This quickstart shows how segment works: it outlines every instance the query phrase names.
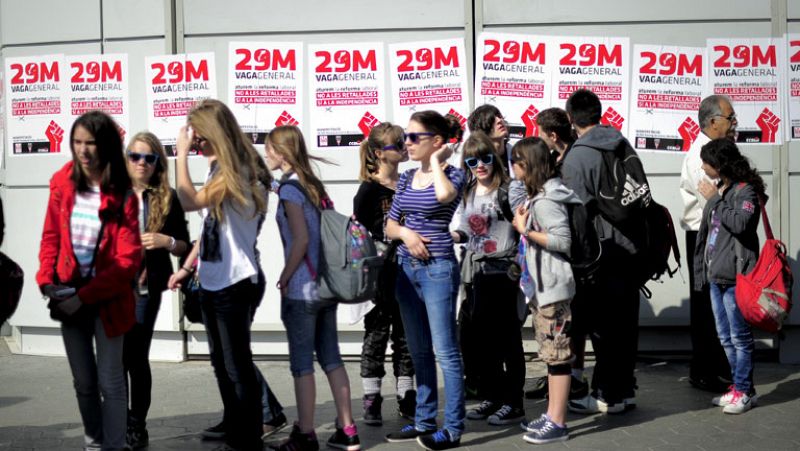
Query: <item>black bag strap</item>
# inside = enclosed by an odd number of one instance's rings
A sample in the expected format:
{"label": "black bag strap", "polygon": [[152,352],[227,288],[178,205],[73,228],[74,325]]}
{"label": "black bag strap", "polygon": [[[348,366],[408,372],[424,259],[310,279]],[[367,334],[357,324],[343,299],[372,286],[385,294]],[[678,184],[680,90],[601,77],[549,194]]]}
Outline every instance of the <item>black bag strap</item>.
{"label": "black bag strap", "polygon": [[509,194],[509,190],[510,182],[502,183],[498,190],[497,197],[501,215],[502,218],[509,222],[513,222],[514,214],[510,205]]}

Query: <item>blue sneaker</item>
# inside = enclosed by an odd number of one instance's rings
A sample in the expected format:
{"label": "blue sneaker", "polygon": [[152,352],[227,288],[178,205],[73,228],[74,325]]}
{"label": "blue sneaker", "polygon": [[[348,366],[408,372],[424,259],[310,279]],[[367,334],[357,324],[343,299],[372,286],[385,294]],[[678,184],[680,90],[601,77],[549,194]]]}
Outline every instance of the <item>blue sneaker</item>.
{"label": "blue sneaker", "polygon": [[550,420],[548,418],[543,425],[537,429],[523,436],[523,439],[527,442],[535,444],[545,444],[562,441],[565,441],[569,439],[569,434],[567,426],[561,427]]}
{"label": "blue sneaker", "polygon": [[445,429],[441,429],[431,434],[417,437],[417,441],[419,445],[428,450],[436,451],[441,450],[445,450],[460,447],[460,438],[453,439],[449,432]]}
{"label": "blue sneaker", "polygon": [[524,430],[528,432],[535,432],[545,424],[549,419],[546,413],[543,413],[540,417],[536,419],[529,422],[527,421],[522,421],[519,426]]}

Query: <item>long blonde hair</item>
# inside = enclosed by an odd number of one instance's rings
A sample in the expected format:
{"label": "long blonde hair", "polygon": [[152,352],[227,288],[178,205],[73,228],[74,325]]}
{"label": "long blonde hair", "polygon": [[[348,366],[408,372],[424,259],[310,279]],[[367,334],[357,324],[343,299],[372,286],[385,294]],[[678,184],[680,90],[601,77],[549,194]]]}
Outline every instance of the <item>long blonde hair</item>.
{"label": "long blonde hair", "polygon": [[312,203],[320,209],[322,200],[327,197],[324,185],[315,174],[310,164],[311,160],[332,164],[331,162],[323,158],[309,155],[302,133],[296,126],[285,125],[274,128],[269,134],[267,138],[274,152],[278,154],[289,164],[307,193]]}
{"label": "long blonde hair", "polygon": [[389,122],[383,122],[372,128],[367,138],[360,143],[360,163],[359,181],[370,181],[378,171],[380,164],[375,151],[382,150],[385,145],[395,144],[400,151],[403,147],[404,134],[402,128]]}
{"label": "long blonde hair", "polygon": [[[232,199],[234,206],[246,207],[250,202],[245,193],[250,193],[255,203],[255,215],[265,213],[267,209],[267,196],[266,191],[270,186],[272,178],[264,162],[251,143],[241,130],[235,117],[225,104],[215,99],[205,99],[192,108],[188,115],[188,121],[198,135],[204,138],[213,151],[218,167],[217,172],[205,186],[212,215],[222,221],[224,217],[222,205],[225,200]],[[264,185],[265,191],[259,188],[259,183]]]}
{"label": "long blonde hair", "polygon": [[146,231],[151,232],[159,232],[164,225],[171,207],[171,201],[172,199],[168,176],[168,163],[166,153],[158,138],[152,133],[148,131],[144,131],[136,134],[131,138],[126,149],[131,152],[132,147],[136,142],[140,142],[148,146],[154,154],[159,155],[155,165],[154,171],[147,183],[149,209],[148,210],[148,218],[146,226]]}

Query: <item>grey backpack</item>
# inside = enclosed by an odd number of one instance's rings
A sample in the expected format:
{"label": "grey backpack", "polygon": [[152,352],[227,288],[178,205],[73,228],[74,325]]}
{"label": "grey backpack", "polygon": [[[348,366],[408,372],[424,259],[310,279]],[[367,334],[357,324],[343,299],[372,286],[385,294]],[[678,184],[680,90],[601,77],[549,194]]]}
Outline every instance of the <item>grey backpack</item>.
{"label": "grey backpack", "polygon": [[[309,271],[318,284],[319,295],[321,300],[333,300],[343,303],[359,303],[374,299],[377,292],[379,274],[384,262],[384,257],[378,254],[373,239],[365,227],[354,219],[336,212],[330,200],[326,198],[320,211],[320,262],[316,271],[306,254],[305,261]],[[281,185],[290,184],[298,189],[308,198],[307,192],[297,180],[286,180]]]}

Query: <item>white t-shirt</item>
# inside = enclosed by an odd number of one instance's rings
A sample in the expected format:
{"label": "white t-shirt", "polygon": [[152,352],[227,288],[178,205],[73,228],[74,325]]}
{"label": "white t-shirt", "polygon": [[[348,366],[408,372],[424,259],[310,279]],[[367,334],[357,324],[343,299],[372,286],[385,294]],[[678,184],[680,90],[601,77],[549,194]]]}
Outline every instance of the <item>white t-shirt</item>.
{"label": "white t-shirt", "polygon": [[[245,206],[234,205],[231,200],[225,200],[222,205],[224,220],[219,222],[218,233],[219,250],[222,258],[217,261],[204,261],[201,256],[198,265],[198,276],[203,289],[211,291],[218,291],[249,277],[255,284],[257,282],[259,265],[256,253],[256,242],[265,214],[253,215],[255,208],[255,203],[249,193],[245,192],[245,196],[251,201]],[[203,222],[210,213],[210,209],[202,209]],[[207,181],[211,174],[210,169]]]}
{"label": "white t-shirt", "polygon": [[701,150],[703,146],[712,140],[705,133],[701,132],[691,146],[684,158],[681,174],[680,183],[680,191],[684,206],[684,210],[680,222],[683,229],[693,231],[699,231],[700,224],[702,219],[702,212],[706,204],[706,200],[699,192],[697,188],[701,179],[707,179],[702,168],[702,161],[700,157]]}

